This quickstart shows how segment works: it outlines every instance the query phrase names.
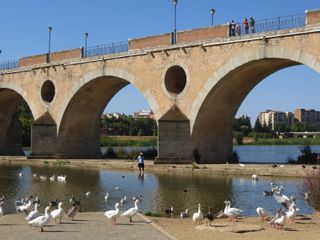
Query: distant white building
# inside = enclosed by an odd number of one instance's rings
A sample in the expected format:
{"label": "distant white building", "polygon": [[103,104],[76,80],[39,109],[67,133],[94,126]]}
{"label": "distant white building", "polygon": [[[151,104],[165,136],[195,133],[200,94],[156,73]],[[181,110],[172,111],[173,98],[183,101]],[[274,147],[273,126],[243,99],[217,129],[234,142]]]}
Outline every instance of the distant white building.
{"label": "distant white building", "polygon": [[125,115],[124,113],[105,113],[107,114],[103,114],[108,118],[114,118],[118,119],[122,116],[126,116]]}
{"label": "distant white building", "polygon": [[294,114],[291,112],[284,112],[280,111],[266,110],[265,112],[261,112],[258,117],[259,121],[262,126],[266,126],[270,128],[272,130],[276,130],[280,123],[281,124],[285,126],[292,126],[294,122]]}
{"label": "distant white building", "polygon": [[147,118],[154,119],[154,114],[152,110],[139,110],[135,112],[134,113],[134,118]]}

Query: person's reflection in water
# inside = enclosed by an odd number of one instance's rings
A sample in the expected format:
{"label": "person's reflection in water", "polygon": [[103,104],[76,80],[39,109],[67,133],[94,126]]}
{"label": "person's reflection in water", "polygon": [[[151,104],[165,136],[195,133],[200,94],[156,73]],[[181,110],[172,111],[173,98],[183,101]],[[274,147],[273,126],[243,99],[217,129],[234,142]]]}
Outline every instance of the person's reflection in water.
{"label": "person's reflection in water", "polygon": [[139,181],[140,179],[143,183],[144,179],[144,173],[142,172],[143,173],[139,173],[138,177]]}

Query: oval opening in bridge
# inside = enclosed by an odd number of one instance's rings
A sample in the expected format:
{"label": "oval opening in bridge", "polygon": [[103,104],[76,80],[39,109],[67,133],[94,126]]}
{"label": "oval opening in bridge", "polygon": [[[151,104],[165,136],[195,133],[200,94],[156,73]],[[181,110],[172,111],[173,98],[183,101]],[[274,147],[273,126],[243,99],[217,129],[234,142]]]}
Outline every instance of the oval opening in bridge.
{"label": "oval opening in bridge", "polygon": [[41,89],[41,96],[43,101],[51,103],[54,98],[55,94],[55,87],[52,81],[48,80],[44,82]]}
{"label": "oval opening in bridge", "polygon": [[168,92],[172,93],[177,94],[181,93],[184,89],[186,85],[186,74],[183,68],[179,66],[171,66],[167,71],[165,77],[165,85]]}

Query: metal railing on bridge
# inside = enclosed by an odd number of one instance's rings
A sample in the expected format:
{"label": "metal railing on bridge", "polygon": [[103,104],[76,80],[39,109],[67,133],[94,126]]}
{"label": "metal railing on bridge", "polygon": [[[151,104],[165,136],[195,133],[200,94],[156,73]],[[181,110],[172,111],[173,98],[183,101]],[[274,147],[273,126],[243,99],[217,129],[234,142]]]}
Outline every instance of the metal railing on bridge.
{"label": "metal railing on bridge", "polygon": [[83,57],[89,57],[103,55],[118,53],[127,52],[128,50],[129,45],[128,42],[120,42],[116,43],[113,43],[95,46],[84,49]]}
{"label": "metal railing on bridge", "polygon": [[12,69],[20,67],[19,66],[19,60],[15,59],[16,60],[12,60],[1,62],[0,63],[0,70]]}
{"label": "metal railing on bridge", "polygon": [[248,17],[249,28],[246,33],[246,31],[245,27],[243,23],[244,22],[236,23],[235,22],[235,26],[238,24],[240,25],[240,32],[239,30],[237,34],[236,27],[235,27],[234,32],[234,34],[232,34],[231,27],[230,25],[230,35],[243,35],[256,33],[269,32],[273,31],[289,29],[303,27],[306,25],[306,15],[304,14],[300,14],[296,15],[293,15],[281,17],[271,18],[259,20],[256,20],[254,24],[254,32],[252,32],[252,29],[250,25],[250,20]]}

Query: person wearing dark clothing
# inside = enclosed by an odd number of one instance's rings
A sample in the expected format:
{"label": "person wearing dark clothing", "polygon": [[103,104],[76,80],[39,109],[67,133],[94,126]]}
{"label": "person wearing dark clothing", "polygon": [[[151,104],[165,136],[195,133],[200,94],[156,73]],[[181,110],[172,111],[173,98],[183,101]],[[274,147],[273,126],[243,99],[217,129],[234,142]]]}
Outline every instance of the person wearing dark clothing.
{"label": "person wearing dark clothing", "polygon": [[250,15],[249,23],[251,30],[252,33],[255,33],[255,21],[253,17],[251,16]]}
{"label": "person wearing dark clothing", "polygon": [[230,36],[235,36],[235,29],[236,23],[235,25],[234,20],[232,20],[230,24]]}
{"label": "person wearing dark clothing", "polygon": [[248,34],[249,30],[249,23],[247,19],[248,18],[244,18],[243,24],[245,29],[245,34]]}

